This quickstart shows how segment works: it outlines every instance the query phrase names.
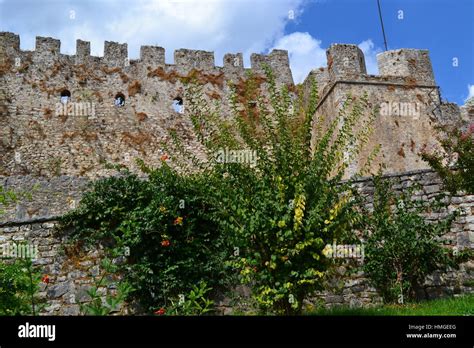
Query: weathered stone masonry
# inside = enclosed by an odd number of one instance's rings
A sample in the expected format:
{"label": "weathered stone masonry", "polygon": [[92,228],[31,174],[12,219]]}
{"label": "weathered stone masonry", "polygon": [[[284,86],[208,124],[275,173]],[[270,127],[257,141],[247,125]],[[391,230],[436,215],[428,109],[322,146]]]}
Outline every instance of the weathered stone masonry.
{"label": "weathered stone masonry", "polygon": [[[380,109],[374,127],[374,131],[364,151],[348,170],[348,174],[354,173],[363,166],[371,150],[377,145],[381,144],[381,151],[376,161],[372,163],[371,169],[376,170],[382,161],[386,166],[386,173],[398,173],[406,171],[429,168],[427,163],[421,160],[419,153],[424,149],[435,149],[440,147],[436,137],[435,125],[450,123],[458,125],[461,121],[461,110],[456,104],[442,102],[438,87],[435,81],[428,50],[402,49],[380,53],[376,58],[380,75],[367,75],[364,56],[361,50],[355,45],[334,44],[327,51],[328,67],[313,70],[308,77],[313,77],[319,82],[320,100],[315,116],[324,115],[328,124],[338,113],[348,94],[357,99],[367,92],[369,105]],[[309,85],[309,78],[304,83]]]}
{"label": "weathered stone masonry", "polygon": [[[230,116],[228,82],[243,83],[249,71],[261,75],[263,62],[274,70],[279,85],[293,86],[287,51],[275,50],[268,55],[251,55],[251,69],[244,68],[242,53],[224,55],[223,66],[216,66],[212,52],[181,49],[174,52],[174,64],[166,64],[164,48],[152,46],[142,46],[139,60],[128,60],[126,44],[105,42],[103,58],[90,56],[90,42],[78,40],[76,54],[72,56],[60,54],[60,41],[50,38],[37,37],[35,51],[21,51],[19,36],[12,33],[0,33],[0,185],[23,192],[32,192],[32,200],[23,199],[16,205],[8,208],[6,214],[0,218],[0,243],[22,240],[38,245],[39,257],[35,261],[52,280],[41,294],[49,302],[44,313],[64,315],[79,314],[79,303],[89,300],[86,291],[98,269],[100,250],[78,255],[64,250],[66,235],[55,232],[58,217],[75,207],[91,179],[113,174],[102,163],[109,162],[129,166],[135,172],[134,158],[139,157],[152,166],[158,165],[163,151],[162,143],[169,140],[169,129],[175,129],[183,139],[188,150],[201,156],[200,146],[193,137],[184,99],[184,113],[175,112],[172,105],[174,98],[184,98],[185,81],[195,77],[204,87],[205,98],[210,102],[221,101],[224,116]],[[418,181],[423,187],[423,198],[428,199],[440,190],[440,181],[417,156],[422,147],[436,147],[434,126],[439,123],[457,123],[462,115],[466,120],[474,116],[472,106],[464,106],[461,113],[457,105],[443,103],[438,92],[427,51],[406,49],[384,52],[378,56],[380,76],[367,75],[363,53],[356,46],[337,44],[327,49],[328,67],[313,70],[309,75],[316,78],[321,93],[316,115],[326,114],[328,123],[336,114],[348,92],[357,98],[367,91],[371,105],[386,108],[378,117],[369,147],[379,143],[383,146],[380,161],[387,163],[386,171],[400,178],[402,187]],[[473,291],[474,263],[463,264],[460,271],[433,275],[425,286],[429,297]],[[363,275],[344,276],[345,286],[319,296],[328,304],[346,303],[351,304],[374,303],[380,300]],[[451,208],[460,208],[466,213],[458,218],[450,234],[451,246],[472,248],[474,239],[474,196],[453,196]],[[57,112],[61,95],[70,92],[69,104],[83,106],[62,114]],[[362,153],[360,158],[350,167],[350,171],[358,169],[364,162],[368,153]],[[361,180],[358,185],[369,194],[372,189],[370,180]],[[114,106],[114,98],[119,95],[125,97],[125,106]],[[221,303],[222,312],[228,313],[230,309]],[[308,78],[303,85],[308,88]]]}
{"label": "weathered stone masonry", "polygon": [[[321,299],[329,306],[344,304],[356,306],[380,303],[381,299],[374,288],[370,286],[362,271],[356,274],[346,275],[347,268],[342,266],[337,269],[338,276],[329,282],[330,290],[319,294],[314,299]],[[428,220],[436,220],[441,216],[458,209],[460,215],[453,224],[450,231],[443,238],[443,245],[461,250],[474,248],[474,195],[461,195],[449,197],[450,203],[445,212],[430,213],[427,217]],[[474,292],[474,259],[460,265],[459,270],[451,269],[444,273],[436,272],[428,277],[423,287],[423,292],[419,295],[426,299],[431,299]],[[420,185],[420,190],[417,190],[414,197],[418,199],[429,200],[443,192],[441,180],[432,170],[419,170],[384,176],[384,180],[390,180],[395,190],[399,192],[415,185]],[[360,179],[355,185],[359,191],[369,198],[369,204],[371,204],[374,190],[373,183],[370,178]],[[338,284],[341,280],[344,285]]]}
{"label": "weathered stone masonry", "polygon": [[[20,51],[19,46],[19,36],[9,33],[0,33],[0,109],[2,113],[0,120],[0,174],[6,175],[29,174],[40,176],[48,176],[62,174],[95,177],[109,174],[101,162],[118,163],[134,167],[134,158],[139,157],[150,165],[157,165],[163,152],[162,142],[169,141],[168,129],[173,128],[184,138],[187,149],[199,154],[199,147],[190,130],[191,123],[186,114],[175,112],[172,106],[174,98],[183,98],[185,81],[195,77],[203,85],[205,96],[210,102],[221,100],[224,114],[230,114],[228,102],[229,88],[226,82],[238,83],[246,78],[248,71],[262,73],[262,64],[266,63],[278,72],[277,79],[278,84],[293,84],[286,51],[274,50],[267,56],[256,54],[251,55],[251,69],[244,68],[241,54],[225,54],[223,67],[215,66],[213,52],[180,49],[174,52],[174,64],[165,64],[163,47],[143,46],[139,60],[128,60],[127,45],[110,42],[105,42],[104,57],[91,57],[89,42],[78,40],[76,56],[61,55],[59,40],[37,37],[35,51]],[[90,103],[94,105],[94,114],[80,115],[57,115],[56,111],[63,91],[70,91],[70,103]],[[119,93],[125,97],[125,106],[119,107],[114,106],[114,99]]]}
{"label": "weathered stone masonry", "polygon": [[[30,174],[39,176],[72,175],[95,177],[111,174],[103,167],[103,162],[120,163],[134,168],[134,158],[139,157],[148,165],[157,165],[163,152],[163,144],[169,141],[169,129],[175,129],[185,141],[187,149],[199,155],[203,152],[192,134],[184,100],[184,114],[178,113],[172,107],[174,98],[183,98],[186,81],[194,77],[203,85],[205,97],[209,102],[221,101],[223,116],[230,116],[228,82],[240,83],[246,79],[248,71],[261,75],[264,62],[274,70],[278,84],[293,86],[287,51],[275,50],[268,55],[252,54],[250,69],[244,68],[242,54],[225,54],[222,66],[215,66],[213,52],[181,49],[174,52],[174,64],[165,63],[164,48],[152,46],[141,46],[140,59],[129,61],[126,44],[105,42],[103,57],[90,56],[90,42],[77,40],[76,54],[72,56],[60,54],[60,41],[50,38],[37,37],[35,51],[20,51],[20,37],[11,33],[0,33],[0,175]],[[437,148],[434,125],[446,122],[456,123],[462,118],[458,105],[442,103],[435,81],[428,52],[424,50],[402,49],[378,54],[379,76],[367,75],[363,53],[354,45],[334,44],[327,50],[328,67],[314,70],[308,75],[316,78],[320,92],[320,100],[315,117],[324,114],[328,123],[336,115],[348,93],[356,98],[368,92],[370,106],[382,108],[367,149],[381,143],[381,156],[373,164],[374,168],[384,160],[387,173],[427,168],[427,164],[419,159],[418,153],[422,148]],[[69,113],[58,113],[60,94],[70,92]],[[351,168],[355,170],[363,164],[369,153],[364,152]],[[125,105],[121,107],[114,106],[114,98],[119,95],[125,96]],[[266,83],[261,86],[264,93]],[[472,117],[474,112],[465,113]],[[308,88],[308,78],[304,85]]]}

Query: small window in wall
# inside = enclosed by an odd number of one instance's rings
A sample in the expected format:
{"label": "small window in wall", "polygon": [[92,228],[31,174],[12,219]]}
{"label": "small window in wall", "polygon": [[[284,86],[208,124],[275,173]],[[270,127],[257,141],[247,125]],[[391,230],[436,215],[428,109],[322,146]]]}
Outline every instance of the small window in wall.
{"label": "small window in wall", "polygon": [[69,102],[71,98],[71,94],[69,90],[63,90],[60,95],[60,99],[61,103],[65,104]]}
{"label": "small window in wall", "polygon": [[174,111],[180,113],[180,114],[184,113],[184,107],[183,100],[181,97],[177,97],[173,100],[173,104],[172,104]]}
{"label": "small window in wall", "polygon": [[125,104],[125,97],[122,93],[119,93],[115,96],[114,105],[118,107],[123,107]]}

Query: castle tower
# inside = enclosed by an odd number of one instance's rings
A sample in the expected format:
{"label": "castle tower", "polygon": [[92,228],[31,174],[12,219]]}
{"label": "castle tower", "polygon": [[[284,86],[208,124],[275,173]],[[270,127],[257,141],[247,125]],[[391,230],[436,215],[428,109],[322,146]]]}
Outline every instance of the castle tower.
{"label": "castle tower", "polygon": [[327,55],[328,69],[330,78],[335,81],[336,80],[356,78],[367,73],[366,68],[364,55],[359,46],[347,44],[332,44],[326,53]]}
{"label": "castle tower", "polygon": [[59,40],[47,37],[36,37],[35,50],[33,56],[33,62],[38,65],[51,66],[54,61],[58,59],[60,52],[60,42]]}
{"label": "castle tower", "polygon": [[380,75],[409,77],[414,79],[417,84],[429,85],[434,86],[435,82],[431,61],[427,50],[411,49],[399,49],[395,50],[387,51],[377,55],[377,61]]}
{"label": "castle tower", "polygon": [[[379,72],[377,76],[367,74],[363,52],[356,45],[342,44],[332,44],[327,51],[327,69],[312,70],[311,75],[325,86],[319,89],[320,97],[314,120],[324,120],[323,129],[338,115],[342,106],[349,95],[356,100],[365,94],[368,96],[369,112],[377,112],[373,133],[365,149],[360,154],[356,162],[350,164],[351,172],[363,167],[371,150],[377,146],[381,148],[378,159],[372,162],[371,169],[376,171],[380,163],[385,163],[385,173],[397,173],[409,170],[427,169],[429,165],[420,158],[419,153],[426,148],[438,148],[439,144],[436,137],[436,125],[442,123],[454,124],[460,117],[459,106],[442,102],[435,82],[428,50],[402,49],[380,53],[377,57]],[[316,143],[313,133],[312,146]]]}

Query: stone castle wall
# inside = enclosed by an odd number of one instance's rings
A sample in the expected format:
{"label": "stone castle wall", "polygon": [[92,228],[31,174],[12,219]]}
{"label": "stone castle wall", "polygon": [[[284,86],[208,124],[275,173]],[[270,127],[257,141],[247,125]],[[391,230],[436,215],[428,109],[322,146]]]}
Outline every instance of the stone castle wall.
{"label": "stone castle wall", "polygon": [[[262,64],[267,64],[274,70],[278,85],[294,86],[287,51],[275,50],[267,55],[255,54],[251,55],[251,69],[244,68],[242,54],[225,54],[222,66],[216,66],[212,52],[182,49],[174,51],[174,64],[166,64],[164,47],[142,46],[139,59],[129,60],[126,45],[105,41],[103,57],[90,56],[90,42],[77,40],[76,54],[71,56],[60,53],[60,41],[51,38],[37,37],[35,51],[21,51],[19,35],[0,32],[0,174],[45,176],[72,175],[94,177],[111,174],[102,163],[124,164],[136,170],[134,158],[142,158],[147,165],[156,166],[170,141],[169,131],[174,129],[183,140],[187,150],[200,156],[204,153],[193,135],[184,93],[189,79],[194,78],[203,86],[204,96],[209,103],[220,102],[224,118],[231,114],[229,102],[229,82],[243,83],[249,72],[259,75],[263,74]],[[427,168],[427,164],[419,159],[418,153],[424,148],[433,149],[438,146],[434,125],[445,122],[455,123],[462,118],[458,105],[442,103],[435,81],[428,52],[424,50],[404,49],[384,52],[378,55],[379,76],[367,75],[364,55],[356,45],[334,44],[327,51],[328,67],[314,70],[308,75],[316,78],[321,93],[315,119],[324,114],[328,123],[339,112],[342,103],[349,93],[356,98],[368,92],[370,107],[380,109],[368,148],[381,144],[381,153],[373,168],[383,161],[387,165],[386,172],[391,173]],[[177,112],[172,108],[175,97],[183,99],[184,113]],[[361,167],[368,155],[367,151],[350,167],[354,170]],[[67,91],[71,94],[67,108],[62,108],[61,95]],[[119,108],[114,103],[117,95],[125,97],[125,105]],[[262,80],[261,91],[266,92],[266,83]],[[308,78],[304,85],[308,88]]]}
{"label": "stone castle wall", "polygon": [[[222,101],[223,114],[230,114],[228,82],[241,83],[250,71],[261,75],[263,63],[278,71],[277,84],[293,84],[286,51],[274,50],[268,55],[252,54],[250,69],[243,68],[242,54],[226,54],[222,66],[215,66],[213,52],[182,49],[174,52],[174,64],[165,63],[163,47],[143,46],[139,60],[128,60],[127,45],[110,42],[105,43],[103,58],[90,56],[90,43],[78,39],[76,56],[61,55],[59,39],[37,37],[35,51],[20,51],[19,36],[9,33],[0,33],[0,112],[0,175],[31,175],[42,176],[71,175],[94,177],[111,173],[104,169],[103,162],[134,166],[134,159],[138,157],[150,165],[156,165],[164,151],[164,145],[170,142],[169,129],[175,130],[184,141],[187,150],[200,154],[200,149],[191,132],[191,122],[187,113],[184,92],[186,82],[195,77],[203,87],[204,97],[211,103]],[[61,109],[61,93],[69,90],[72,109],[65,111]],[[184,113],[176,112],[172,105],[175,98],[184,99]],[[115,97],[120,94],[125,98],[125,104],[122,108],[114,105]]]}

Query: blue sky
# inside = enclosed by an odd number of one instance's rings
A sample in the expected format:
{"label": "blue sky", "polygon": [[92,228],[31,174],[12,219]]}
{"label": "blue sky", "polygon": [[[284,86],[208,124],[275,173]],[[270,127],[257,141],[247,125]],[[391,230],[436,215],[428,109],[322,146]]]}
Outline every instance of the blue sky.
{"label": "blue sky", "polygon": [[[332,43],[349,43],[358,44],[364,52],[369,73],[377,73],[376,54],[384,50],[376,0],[136,0],[132,1],[116,0],[0,0],[0,31],[10,31],[21,35],[21,49],[33,49],[35,36],[51,36],[61,39],[61,52],[71,54],[75,53],[75,40],[79,38],[92,42],[92,54],[102,56],[104,40],[129,43],[129,58],[138,58],[140,45],[151,44],[165,47],[167,62],[173,63],[173,50],[180,48],[202,49],[215,51],[216,65],[222,65],[223,54],[230,52],[243,52],[247,67],[252,52],[267,52],[273,48],[287,49],[290,54],[290,62],[295,80],[300,83],[311,69],[326,65],[325,49]],[[383,14],[389,49],[406,48],[421,48],[430,50],[435,76],[445,99],[462,104],[469,95],[474,97],[474,0],[380,0]],[[452,66],[456,58],[459,66]]]}

